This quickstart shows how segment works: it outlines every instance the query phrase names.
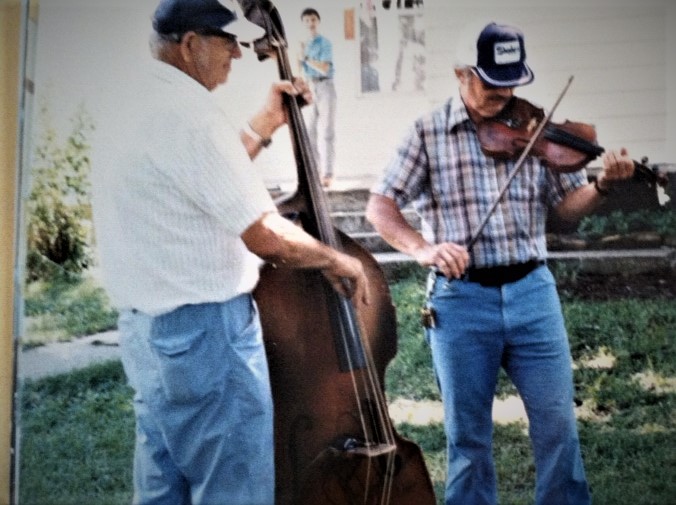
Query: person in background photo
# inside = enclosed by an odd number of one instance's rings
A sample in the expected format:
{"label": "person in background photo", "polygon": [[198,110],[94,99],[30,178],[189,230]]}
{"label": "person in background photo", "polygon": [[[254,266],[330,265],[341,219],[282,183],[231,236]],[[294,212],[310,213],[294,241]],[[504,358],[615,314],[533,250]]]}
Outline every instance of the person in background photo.
{"label": "person in background photo", "polygon": [[369,303],[362,263],[319,242],[280,215],[251,162],[287,120],[282,97],[287,94],[313,100],[303,80],[274,82],[259,109],[251,105],[250,120],[241,127],[210,93],[227,80],[242,52],[240,45],[265,35],[262,29],[246,20],[235,2],[226,0],[162,0],[154,12],[151,40],[152,62],[147,75],[124,76],[133,90],[133,100],[120,102],[118,110],[101,125],[102,150],[93,161],[93,213],[105,287],[119,313],[120,350],[125,371],[135,394],[136,441],[133,472],[134,504],[152,505],[272,505],[275,501],[275,482],[272,397],[259,315],[252,295],[263,260],[288,267],[318,269],[341,294],[352,297],[356,304]]}
{"label": "person in background photo", "polygon": [[[476,128],[481,122],[509,112],[516,100],[514,88],[530,83],[535,76],[527,63],[523,31],[507,24],[489,23],[471,33],[461,47],[454,71],[460,91],[440,107],[417,120],[399,146],[381,181],[372,188],[366,217],[386,241],[430,269],[424,323],[444,407],[448,462],[445,505],[496,505],[497,487],[492,451],[492,407],[501,366],[517,388],[527,412],[536,471],[535,504],[540,505],[586,505],[591,499],[584,469],[574,410],[574,393],[570,349],[554,278],[546,263],[545,219],[549,210],[572,222],[593,210],[611,190],[614,182],[632,176],[634,166],[625,149],[607,151],[602,158],[603,167],[594,184],[589,184],[585,170],[569,173],[552,172],[537,156],[528,156],[478,238],[473,237],[507,180],[515,172],[516,160],[494,158],[482,152]],[[422,234],[408,224],[400,210],[410,202],[423,219]]]}
{"label": "person in background photo", "polygon": [[313,8],[306,8],[301,14],[301,20],[308,32],[308,38],[301,43],[299,64],[303,75],[310,84],[314,101],[308,108],[306,115],[306,122],[312,148],[322,180],[322,185],[327,188],[331,186],[334,178],[335,150],[335,125],[337,98],[334,81],[335,69],[333,58],[333,50],[331,41],[319,33],[319,27],[321,20],[319,13]]}

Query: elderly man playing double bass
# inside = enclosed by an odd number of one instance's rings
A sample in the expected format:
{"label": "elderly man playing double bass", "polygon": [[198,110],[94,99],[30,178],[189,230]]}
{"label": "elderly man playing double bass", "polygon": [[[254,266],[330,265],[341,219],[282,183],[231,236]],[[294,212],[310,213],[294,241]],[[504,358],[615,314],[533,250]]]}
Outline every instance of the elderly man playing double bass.
{"label": "elderly man playing double bass", "polygon": [[257,282],[260,257],[289,267],[320,269],[335,288],[359,303],[367,303],[366,282],[360,261],[325,246],[280,216],[250,162],[286,119],[281,96],[286,93],[312,100],[303,81],[274,83],[264,104],[240,131],[209,93],[227,80],[232,64],[242,56],[239,44],[263,36],[263,30],[245,20],[233,2],[214,0],[162,0],[154,14],[151,46],[155,58],[148,79],[140,80],[134,102],[121,107],[119,128],[103,124],[105,148],[94,166],[94,216],[106,287],[120,312],[119,325],[122,360],[130,383],[135,390],[136,444],[134,463],[134,504],[267,505],[274,504],[273,408],[259,316],[251,292]]}
{"label": "elderly man playing double bass", "polygon": [[[477,135],[477,124],[495,117],[512,104],[514,88],[533,81],[533,72],[527,64],[523,33],[515,27],[491,22],[472,34],[465,51],[461,50],[455,71],[459,84],[459,94],[415,122],[388,166],[383,180],[373,188],[366,215],[378,231],[392,246],[412,256],[420,264],[430,268],[426,321],[428,337],[445,410],[445,428],[448,441],[448,468],[445,505],[491,505],[497,502],[496,479],[492,455],[492,406],[499,369],[503,367],[517,388],[525,404],[536,465],[536,503],[540,505],[584,505],[590,502],[574,415],[571,356],[554,279],[546,264],[545,220],[549,208],[567,220],[575,220],[595,208],[617,180],[632,176],[633,164],[624,150],[607,152],[596,185],[588,184],[585,172],[553,173],[537,158],[529,155],[471,249],[466,247],[516,165],[515,159],[499,159],[483,154]],[[399,210],[411,202],[422,218],[424,235],[412,228]]]}

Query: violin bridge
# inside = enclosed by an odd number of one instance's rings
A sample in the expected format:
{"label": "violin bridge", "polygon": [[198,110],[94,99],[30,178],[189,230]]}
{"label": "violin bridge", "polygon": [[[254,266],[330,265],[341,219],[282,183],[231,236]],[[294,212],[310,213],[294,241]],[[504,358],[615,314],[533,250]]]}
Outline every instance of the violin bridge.
{"label": "violin bridge", "polygon": [[527,127],[527,131],[528,133],[532,133],[536,128],[538,126],[538,122],[537,118],[533,117],[532,117],[528,123]]}

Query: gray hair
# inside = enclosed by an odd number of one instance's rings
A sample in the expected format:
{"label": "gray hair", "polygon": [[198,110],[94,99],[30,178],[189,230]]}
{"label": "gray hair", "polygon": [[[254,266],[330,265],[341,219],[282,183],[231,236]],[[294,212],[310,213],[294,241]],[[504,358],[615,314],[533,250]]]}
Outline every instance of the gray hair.
{"label": "gray hair", "polygon": [[167,58],[168,53],[170,49],[176,42],[174,39],[153,31],[149,38],[149,46],[151,54],[154,58],[163,61]]}

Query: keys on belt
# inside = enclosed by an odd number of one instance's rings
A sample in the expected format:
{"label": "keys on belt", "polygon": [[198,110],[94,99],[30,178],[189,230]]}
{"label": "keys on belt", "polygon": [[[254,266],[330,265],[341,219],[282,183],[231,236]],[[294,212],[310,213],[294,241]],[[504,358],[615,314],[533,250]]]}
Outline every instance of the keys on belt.
{"label": "keys on belt", "polygon": [[[546,263],[541,260],[532,260],[527,262],[510,265],[485,268],[471,268],[467,270],[461,279],[468,282],[475,282],[487,287],[499,287],[505,284],[518,281],[540,266]],[[438,276],[444,276],[439,271],[433,271],[428,278],[426,293],[427,302],[420,310],[421,323],[424,328],[435,328],[436,324],[436,314],[434,308],[430,306],[429,300],[434,284],[434,279]]]}
{"label": "keys on belt", "polygon": [[421,309],[421,323],[424,328],[436,328],[436,315],[435,311],[432,307],[426,306]]}

